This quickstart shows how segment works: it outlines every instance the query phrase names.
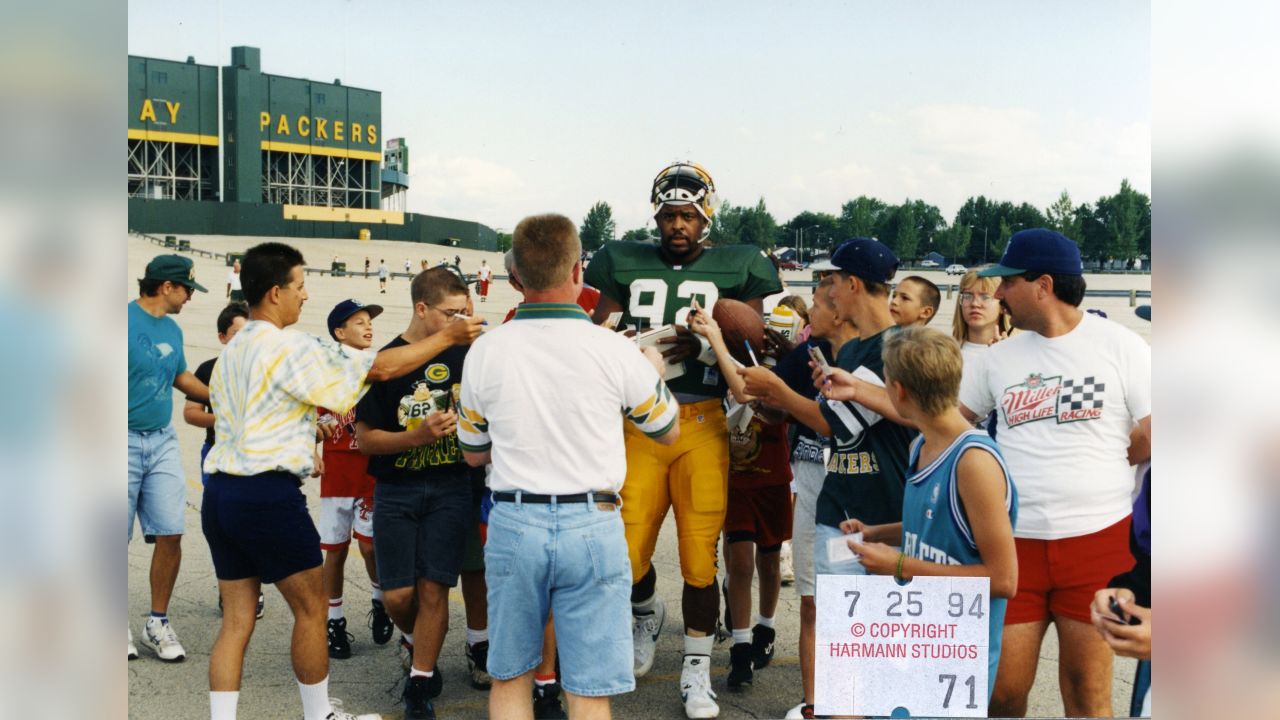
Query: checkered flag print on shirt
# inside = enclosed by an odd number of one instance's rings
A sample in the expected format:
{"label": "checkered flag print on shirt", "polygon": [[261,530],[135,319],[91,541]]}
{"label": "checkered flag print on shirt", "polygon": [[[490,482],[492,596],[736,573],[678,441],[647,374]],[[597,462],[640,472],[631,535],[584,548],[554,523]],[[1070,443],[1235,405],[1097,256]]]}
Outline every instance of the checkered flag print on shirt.
{"label": "checkered flag print on shirt", "polygon": [[1090,409],[1102,409],[1105,390],[1105,383],[1096,382],[1094,376],[1088,376],[1083,381],[1069,380],[1064,381],[1058,398],[1058,411]]}

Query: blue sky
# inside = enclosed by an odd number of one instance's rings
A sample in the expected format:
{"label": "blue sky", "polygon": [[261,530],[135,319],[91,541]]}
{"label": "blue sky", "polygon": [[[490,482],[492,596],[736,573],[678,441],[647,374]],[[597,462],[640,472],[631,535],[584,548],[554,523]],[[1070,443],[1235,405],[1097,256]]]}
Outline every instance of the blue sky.
{"label": "blue sky", "polygon": [[933,202],[949,220],[969,194],[1047,206],[1065,188],[1077,204],[1114,192],[1123,178],[1150,193],[1150,5],[1146,2],[710,2],[682,5],[563,2],[384,2],[320,0],[294,4],[225,0],[219,3],[129,0],[129,47],[131,54],[224,65],[234,44],[260,47],[263,71],[376,89],[383,93],[383,137],[406,137],[412,151],[411,211],[472,219],[509,230],[524,215],[555,210],[579,221],[598,199],[611,203],[620,232],[650,222],[649,183],[658,170],[675,159],[691,159],[708,167],[727,201],[747,205],[762,197],[780,223],[805,209],[839,214],[841,202],[865,193],[895,203],[909,197]]}

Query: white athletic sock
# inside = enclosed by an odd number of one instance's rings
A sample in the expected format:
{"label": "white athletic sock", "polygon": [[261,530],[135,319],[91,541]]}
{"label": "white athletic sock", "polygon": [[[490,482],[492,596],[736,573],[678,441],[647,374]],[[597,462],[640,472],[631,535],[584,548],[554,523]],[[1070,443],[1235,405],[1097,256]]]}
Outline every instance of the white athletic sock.
{"label": "white athletic sock", "polygon": [[765,617],[758,613],[755,616],[755,625],[761,625],[768,628],[774,628],[774,617]]}
{"label": "white athletic sock", "polygon": [[411,668],[410,673],[410,677],[424,677],[429,678],[434,676],[435,671],[425,671],[419,670],[416,666]]}
{"label": "white athletic sock", "polygon": [[328,608],[328,619],[331,620],[344,619],[343,603],[343,599],[339,597],[337,598],[330,598]]}
{"label": "white athletic sock", "polygon": [[750,628],[738,629],[736,628],[732,630],[732,639],[734,644],[749,643],[752,641],[752,633]]}
{"label": "white athletic sock", "polygon": [[372,586],[372,599],[379,602],[383,602],[383,592],[379,584],[373,581]]}
{"label": "white athletic sock", "polygon": [[715,639],[714,635],[710,635],[702,637],[694,637],[686,634],[684,637],[684,655],[703,655],[710,656],[713,648]]}
{"label": "white athletic sock", "polygon": [[466,630],[466,641],[469,646],[473,646],[481,642],[484,642],[488,640],[488,635],[487,628],[478,630],[467,627]]}
{"label": "white athletic sock", "polygon": [[211,691],[209,695],[210,703],[210,714],[211,720],[236,720],[239,691]]}
{"label": "white athletic sock", "polygon": [[328,691],[328,676],[316,684],[309,685],[298,682],[304,713],[304,720],[326,720],[332,709],[330,705]]}
{"label": "white athletic sock", "polygon": [[632,607],[633,615],[646,615],[654,613],[656,609],[656,593],[647,599],[639,603],[632,602]]}

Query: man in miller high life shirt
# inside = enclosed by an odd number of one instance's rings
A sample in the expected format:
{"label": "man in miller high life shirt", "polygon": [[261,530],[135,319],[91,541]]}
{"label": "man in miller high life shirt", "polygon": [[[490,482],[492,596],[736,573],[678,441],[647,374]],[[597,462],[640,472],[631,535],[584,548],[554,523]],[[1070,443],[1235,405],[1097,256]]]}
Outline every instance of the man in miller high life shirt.
{"label": "man in miller high life shirt", "polygon": [[964,376],[960,394],[961,412],[973,422],[995,409],[998,427],[996,436],[1020,495],[1019,519],[1014,531],[1019,565],[1017,594],[1007,605],[1001,662],[990,707],[992,716],[1025,716],[1042,640],[1050,622],[1055,623],[1060,642],[1061,688],[1066,716],[1111,716],[1112,651],[1091,628],[1090,605],[1094,593],[1129,566],[1128,543],[1133,477],[1126,454],[1136,424],[1149,439],[1151,425],[1150,348],[1138,335],[1118,324],[1078,309],[1086,290],[1079,250],[1074,241],[1047,229],[1027,229],[1013,235],[998,265],[980,271],[978,275],[1002,278],[995,295],[1008,309],[1015,327],[1025,331],[991,347]]}

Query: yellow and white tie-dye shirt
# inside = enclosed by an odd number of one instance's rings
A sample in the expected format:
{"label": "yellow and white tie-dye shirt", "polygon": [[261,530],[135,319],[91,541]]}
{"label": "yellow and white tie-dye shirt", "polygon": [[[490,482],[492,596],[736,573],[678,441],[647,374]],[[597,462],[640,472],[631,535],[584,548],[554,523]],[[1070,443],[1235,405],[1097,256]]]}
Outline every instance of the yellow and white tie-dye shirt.
{"label": "yellow and white tie-dye shirt", "polygon": [[485,334],[474,343],[464,363],[458,426],[458,443],[465,451],[491,451],[493,471],[489,484],[493,490],[556,494],[620,490],[627,475],[623,423],[628,421],[653,438],[663,436],[678,422],[678,403],[656,371],[629,338],[592,324],[584,311],[575,304],[529,303],[519,306],[513,320]]}
{"label": "yellow and white tie-dye shirt", "polygon": [[226,346],[214,367],[210,382],[210,402],[215,418],[215,442],[204,463],[205,472],[247,476],[272,471],[284,471],[304,478],[313,471],[317,405],[342,414],[353,407],[368,389],[367,376],[377,353],[348,348],[332,340],[290,329],[282,329],[264,321],[249,321]]}

